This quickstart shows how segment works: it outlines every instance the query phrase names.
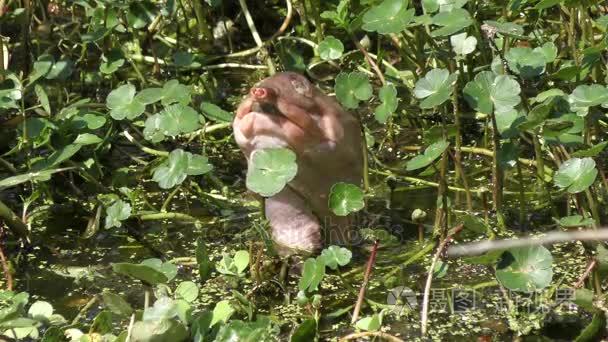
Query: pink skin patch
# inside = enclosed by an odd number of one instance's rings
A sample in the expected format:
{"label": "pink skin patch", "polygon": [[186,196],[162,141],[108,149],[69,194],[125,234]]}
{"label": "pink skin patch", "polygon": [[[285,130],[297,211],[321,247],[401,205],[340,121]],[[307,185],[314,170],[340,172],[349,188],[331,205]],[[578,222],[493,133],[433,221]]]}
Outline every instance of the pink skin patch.
{"label": "pink skin patch", "polygon": [[260,87],[253,87],[250,92],[253,97],[260,100],[269,97],[270,93],[269,89]]}

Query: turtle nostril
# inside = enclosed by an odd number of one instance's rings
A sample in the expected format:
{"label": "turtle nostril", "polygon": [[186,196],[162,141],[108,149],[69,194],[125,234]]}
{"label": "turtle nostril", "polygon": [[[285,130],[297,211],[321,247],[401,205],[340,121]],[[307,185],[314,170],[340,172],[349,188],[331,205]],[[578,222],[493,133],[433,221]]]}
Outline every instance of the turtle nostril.
{"label": "turtle nostril", "polygon": [[266,90],[268,89],[255,87],[251,89],[251,94],[255,97],[259,99],[262,99],[267,97],[268,95],[268,91]]}

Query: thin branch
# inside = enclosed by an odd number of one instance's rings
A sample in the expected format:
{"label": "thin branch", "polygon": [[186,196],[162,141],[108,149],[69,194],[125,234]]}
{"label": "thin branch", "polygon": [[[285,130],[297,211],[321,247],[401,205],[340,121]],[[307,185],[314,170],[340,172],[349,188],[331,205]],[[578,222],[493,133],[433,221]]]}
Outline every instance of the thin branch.
{"label": "thin branch", "polygon": [[361,306],[363,302],[367,285],[370,277],[373,265],[374,265],[377,253],[379,242],[380,241],[376,240],[373,245],[372,250],[369,257],[366,269],[357,300],[356,304],[353,311],[353,315],[350,323],[355,323],[358,319],[359,314]]}
{"label": "thin branch", "polygon": [[503,250],[522,247],[542,245],[548,245],[565,242],[580,241],[603,241],[608,240],[608,228],[603,228],[605,229],[572,231],[567,232],[561,231],[550,232],[542,236],[530,236],[516,239],[488,240],[451,246],[446,253],[450,257],[455,257],[477,255],[496,250]]}
{"label": "thin branch", "polygon": [[427,331],[428,315],[429,298],[432,281],[433,274],[436,264],[439,259],[443,254],[444,250],[448,244],[452,241],[454,235],[460,232],[464,228],[463,224],[459,224],[461,225],[455,227],[452,233],[445,238],[439,245],[436,251],[428,271],[428,274],[425,286],[423,298],[423,304],[421,316],[421,335],[424,337]]}
{"label": "thin branch", "polygon": [[144,146],[140,143],[126,130],[125,131],[124,129],[123,134],[130,142],[134,144],[142,150],[142,151],[152,155],[161,156],[165,157],[169,155],[169,152],[157,150],[150,148]]}
{"label": "thin branch", "polygon": [[339,339],[339,342],[344,342],[352,340],[357,340],[361,338],[368,337],[377,337],[385,340],[391,342],[403,342],[405,341],[397,337],[384,332],[378,331],[369,331],[365,332],[352,333]]}
{"label": "thin branch", "polygon": [[14,234],[20,238],[26,239],[28,242],[30,233],[25,223],[7,206],[0,200],[0,219],[2,219],[11,231]]}
{"label": "thin branch", "polygon": [[275,73],[276,69],[264,46],[264,44],[256,28],[252,17],[250,13],[245,0],[239,0],[239,3],[250,30],[255,42],[263,53],[269,70],[271,74]]}
{"label": "thin branch", "polygon": [[[6,290],[8,291],[12,291],[13,289],[13,280],[8,261],[4,253],[3,248],[3,244],[0,244],[0,262],[2,266],[3,271],[6,282]],[[4,232],[5,231],[1,230],[0,229],[0,234],[3,238]]]}

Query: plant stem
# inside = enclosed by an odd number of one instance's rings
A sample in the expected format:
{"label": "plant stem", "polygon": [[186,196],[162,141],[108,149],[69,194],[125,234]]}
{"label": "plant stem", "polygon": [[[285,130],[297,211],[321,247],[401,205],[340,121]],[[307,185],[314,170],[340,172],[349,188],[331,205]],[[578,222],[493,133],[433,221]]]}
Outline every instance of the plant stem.
{"label": "plant stem", "polygon": [[525,204],[525,188],[522,170],[521,165],[521,163],[518,158],[516,161],[517,173],[518,180],[520,184],[519,185],[519,220],[519,224],[523,224],[526,215]]}
{"label": "plant stem", "polygon": [[[13,280],[10,268],[6,257],[3,250],[3,244],[0,244],[0,262],[2,266],[4,277],[6,281],[6,290],[8,291],[12,291],[13,289]],[[3,233],[2,231],[2,235],[4,235]]]}
{"label": "plant stem", "polygon": [[26,224],[7,206],[0,200],[0,216],[4,221],[13,234],[28,241],[30,237],[30,233]]}
{"label": "plant stem", "polygon": [[421,316],[421,334],[424,338],[427,332],[428,314],[429,298],[433,275],[436,263],[437,263],[448,243],[452,240],[453,236],[460,232],[460,231],[465,227],[461,224],[454,228],[454,232],[450,235],[446,236],[441,242],[437,248],[429,268],[423,296],[423,304]]}
{"label": "plant stem", "polygon": [[273,63],[266,49],[256,28],[252,17],[249,11],[245,0],[239,0],[239,3],[242,10],[247,23],[256,44],[262,52],[270,73],[272,75],[276,73],[276,68]]}
{"label": "plant stem", "polygon": [[374,265],[377,253],[379,242],[380,241],[376,240],[372,248],[364,275],[364,278],[362,283],[360,289],[356,304],[354,308],[352,317],[351,322],[353,324],[358,320],[359,314],[365,295],[366,288],[368,284],[372,269],[373,265]]}
{"label": "plant stem", "polygon": [[198,219],[194,217],[187,214],[181,213],[175,213],[169,212],[167,213],[158,213],[146,214],[142,214],[138,217],[143,221],[160,220],[169,220],[171,219],[181,221],[194,222],[198,220]]}

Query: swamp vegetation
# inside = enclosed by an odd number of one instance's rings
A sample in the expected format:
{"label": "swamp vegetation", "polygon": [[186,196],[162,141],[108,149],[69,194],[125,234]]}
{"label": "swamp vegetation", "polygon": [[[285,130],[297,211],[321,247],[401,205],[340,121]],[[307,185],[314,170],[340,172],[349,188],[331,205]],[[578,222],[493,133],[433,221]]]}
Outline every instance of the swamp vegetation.
{"label": "swamp vegetation", "polygon": [[[608,140],[608,4],[593,0],[15,0],[0,1],[0,340],[41,341],[398,341],[431,340],[454,341],[596,341],[606,337],[608,254],[605,226],[608,221]],[[327,246],[320,254],[280,259],[275,253],[257,194],[276,194],[294,174],[294,161],[285,150],[270,151],[249,170],[233,139],[231,124],[236,107],[253,84],[279,71],[299,71],[361,120],[366,158],[364,184],[335,184],[328,203],[336,215],[355,215],[357,238],[350,246]],[[459,245],[484,240],[482,248]]]}

